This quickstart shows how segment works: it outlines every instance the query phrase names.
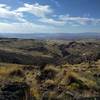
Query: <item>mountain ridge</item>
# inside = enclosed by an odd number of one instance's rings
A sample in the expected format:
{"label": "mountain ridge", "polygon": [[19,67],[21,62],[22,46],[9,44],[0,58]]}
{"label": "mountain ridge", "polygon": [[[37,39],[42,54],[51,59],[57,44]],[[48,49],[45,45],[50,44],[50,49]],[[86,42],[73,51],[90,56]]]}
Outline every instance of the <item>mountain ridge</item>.
{"label": "mountain ridge", "polygon": [[100,39],[100,34],[98,33],[88,32],[84,32],[86,33],[4,33],[6,34],[2,33],[1,32],[0,37],[3,38],[16,38],[31,39],[56,39],[61,40],[72,39],[76,39],[74,40],[79,39]]}

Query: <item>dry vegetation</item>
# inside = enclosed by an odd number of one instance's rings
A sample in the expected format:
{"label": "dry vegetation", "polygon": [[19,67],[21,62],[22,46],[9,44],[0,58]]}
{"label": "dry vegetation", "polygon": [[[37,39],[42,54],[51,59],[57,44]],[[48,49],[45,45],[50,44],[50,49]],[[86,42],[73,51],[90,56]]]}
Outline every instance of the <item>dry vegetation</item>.
{"label": "dry vegetation", "polygon": [[[1,60],[0,67],[0,100],[84,100],[99,100],[100,98],[100,59],[99,61],[100,55],[100,42],[96,41],[89,42],[79,41],[75,42],[65,41],[57,42],[59,41],[44,41],[28,40],[8,39],[4,39],[0,41],[0,52],[4,52],[2,53],[4,54],[0,53],[0,62]],[[7,49],[2,49],[5,48]]]}

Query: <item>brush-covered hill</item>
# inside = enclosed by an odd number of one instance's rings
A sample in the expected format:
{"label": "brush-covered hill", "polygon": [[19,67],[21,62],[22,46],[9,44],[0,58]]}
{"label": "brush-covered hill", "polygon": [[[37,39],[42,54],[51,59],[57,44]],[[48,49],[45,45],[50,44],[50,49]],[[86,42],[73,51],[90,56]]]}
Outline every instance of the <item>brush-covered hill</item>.
{"label": "brush-covered hill", "polygon": [[95,99],[99,100],[100,98],[100,41],[98,40],[79,40],[75,41],[67,40],[40,40],[28,39],[6,38],[1,38],[0,41],[0,100],[95,100]]}
{"label": "brush-covered hill", "polygon": [[45,40],[46,41],[41,40],[25,39],[17,39],[4,38],[0,39],[0,62],[16,63],[19,64],[33,64],[37,65],[48,64],[57,64],[55,65],[68,63],[72,64],[76,64],[91,60],[97,61],[100,57],[100,41],[93,40],[91,41],[72,41],[50,40],[52,41],[48,40],[49,41]]}

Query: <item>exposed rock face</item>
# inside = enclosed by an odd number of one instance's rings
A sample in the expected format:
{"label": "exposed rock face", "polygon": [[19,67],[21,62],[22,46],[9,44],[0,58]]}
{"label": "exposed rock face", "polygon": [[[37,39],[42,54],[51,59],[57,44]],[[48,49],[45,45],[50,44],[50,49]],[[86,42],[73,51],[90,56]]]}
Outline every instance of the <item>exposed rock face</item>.
{"label": "exposed rock face", "polygon": [[25,83],[19,82],[21,83],[13,82],[15,83],[10,83],[6,84],[1,88],[0,99],[1,100],[30,100],[30,87]]}

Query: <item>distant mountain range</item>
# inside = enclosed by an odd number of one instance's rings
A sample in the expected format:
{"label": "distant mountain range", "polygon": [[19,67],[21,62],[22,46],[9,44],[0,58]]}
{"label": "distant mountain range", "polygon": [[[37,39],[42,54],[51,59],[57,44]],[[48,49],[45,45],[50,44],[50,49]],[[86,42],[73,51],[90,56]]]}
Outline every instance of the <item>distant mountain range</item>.
{"label": "distant mountain range", "polygon": [[56,39],[60,40],[73,39],[100,39],[100,33],[92,33],[88,32],[86,33],[35,33],[31,34],[33,33],[29,34],[31,33],[27,34],[29,33],[25,34],[19,34],[21,33],[16,34],[18,33],[12,33],[14,34],[10,33],[1,33],[0,36],[2,38],[15,38],[30,39]]}

